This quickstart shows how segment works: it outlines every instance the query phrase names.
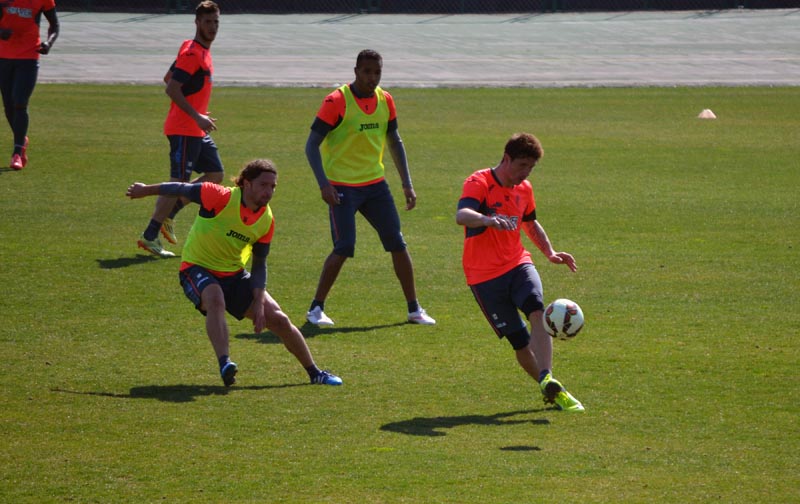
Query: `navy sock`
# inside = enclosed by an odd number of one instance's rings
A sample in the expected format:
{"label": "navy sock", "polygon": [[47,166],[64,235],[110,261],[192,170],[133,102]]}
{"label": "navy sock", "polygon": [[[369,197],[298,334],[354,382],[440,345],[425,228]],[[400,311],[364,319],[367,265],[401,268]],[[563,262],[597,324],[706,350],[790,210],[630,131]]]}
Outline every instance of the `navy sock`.
{"label": "navy sock", "polygon": [[546,374],[550,374],[552,372],[548,369],[544,369],[540,371],[539,376],[539,380],[538,380],[541,384],[541,381],[548,375]]}
{"label": "navy sock", "polygon": [[169,213],[169,218],[173,219],[176,215],[184,206],[183,202],[179,199],[178,199],[170,214]]}
{"label": "navy sock", "polygon": [[410,313],[418,311],[420,308],[420,306],[417,299],[412,301],[408,302],[408,312]]}
{"label": "navy sock", "polygon": [[321,372],[319,368],[314,364],[310,366],[305,368],[310,378],[312,379],[316,376]]}
{"label": "navy sock", "polygon": [[151,220],[143,235],[146,240],[151,241],[155,240],[157,238],[159,231],[161,227],[161,223],[151,219]]}
{"label": "navy sock", "polygon": [[223,355],[218,358],[218,361],[220,369],[221,370],[230,360],[228,355]]}
{"label": "navy sock", "polygon": [[319,301],[315,299],[314,299],[311,304],[309,310],[310,311],[311,311],[318,306],[320,307],[320,310],[324,311],[324,301]]}

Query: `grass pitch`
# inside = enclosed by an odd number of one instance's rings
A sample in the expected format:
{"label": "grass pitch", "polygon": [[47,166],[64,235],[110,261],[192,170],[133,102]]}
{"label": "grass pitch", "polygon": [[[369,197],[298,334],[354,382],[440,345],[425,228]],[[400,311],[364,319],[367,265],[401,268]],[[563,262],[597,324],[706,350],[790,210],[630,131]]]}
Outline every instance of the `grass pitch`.
{"label": "grass pitch", "polygon": [[[528,89],[394,90],[419,206],[400,215],[415,264],[420,301],[439,322],[435,327],[407,326],[403,298],[387,257],[371,230],[362,225],[355,258],[347,263],[325,307],[338,324],[328,331],[302,327],[319,364],[343,376],[343,388],[307,386],[305,373],[271,333],[255,335],[248,323],[231,320],[232,356],[240,366],[239,383],[227,391],[221,384],[202,320],[182,294],[176,278],[179,260],[157,260],[137,251],[135,240],[148,222],[154,200],[128,201],[123,195],[130,182],[160,182],[168,176],[168,145],[160,130],[168,102],[160,87],[39,85],[32,100],[30,164],[20,173],[0,169],[0,308],[1,500],[9,502],[456,502],[800,502],[798,468],[798,336],[800,332],[798,188],[800,184],[800,95],[796,88]],[[548,299],[567,297],[580,302],[588,323],[576,340],[555,343],[555,373],[588,408],[582,416],[545,409],[533,384],[516,365],[510,347],[494,337],[464,283],[460,265],[462,231],[453,221],[463,178],[500,160],[504,141],[515,131],[531,131],[543,141],[546,155],[533,174],[539,217],[557,249],[573,252],[581,269],[575,274],[546,262],[532,245]],[[325,209],[302,152],[308,128],[326,90],[218,88],[211,103],[220,130],[213,134],[229,175],[253,157],[272,157],[281,172],[273,205],[278,227],[269,262],[269,289],[300,327],[330,245]],[[177,219],[179,236],[184,239],[197,209],[189,207]],[[399,183],[390,161],[387,176],[397,196]],[[718,120],[696,119],[703,108],[713,109]]]}

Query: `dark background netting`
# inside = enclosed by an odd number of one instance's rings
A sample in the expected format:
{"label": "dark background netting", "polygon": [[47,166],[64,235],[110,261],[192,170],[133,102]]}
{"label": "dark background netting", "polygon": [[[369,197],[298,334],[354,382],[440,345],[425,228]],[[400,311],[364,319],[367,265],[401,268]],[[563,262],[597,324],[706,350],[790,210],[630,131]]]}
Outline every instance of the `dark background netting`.
{"label": "dark background netting", "polygon": [[[356,14],[360,13],[391,14],[470,14],[560,12],[659,10],[719,10],[743,8],[747,9],[800,8],[800,0],[217,0],[223,13],[287,14],[292,13],[329,13]],[[199,0],[56,0],[58,11],[89,12],[189,13],[193,11]]]}

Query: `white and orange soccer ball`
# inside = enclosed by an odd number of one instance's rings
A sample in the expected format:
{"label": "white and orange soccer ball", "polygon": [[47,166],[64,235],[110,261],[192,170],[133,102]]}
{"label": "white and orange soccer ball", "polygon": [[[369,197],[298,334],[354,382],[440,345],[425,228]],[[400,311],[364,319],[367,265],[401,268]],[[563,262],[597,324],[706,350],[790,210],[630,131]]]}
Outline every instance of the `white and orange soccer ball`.
{"label": "white and orange soccer ball", "polygon": [[561,298],[554,301],[546,307],[543,316],[546,331],[554,338],[567,339],[574,337],[584,327],[584,315],[579,305],[573,301]]}

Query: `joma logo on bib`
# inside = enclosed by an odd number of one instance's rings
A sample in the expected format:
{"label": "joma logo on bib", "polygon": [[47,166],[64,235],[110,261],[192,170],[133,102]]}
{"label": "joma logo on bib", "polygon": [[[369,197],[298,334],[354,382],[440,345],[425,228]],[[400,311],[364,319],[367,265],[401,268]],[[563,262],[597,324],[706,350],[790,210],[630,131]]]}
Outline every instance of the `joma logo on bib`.
{"label": "joma logo on bib", "polygon": [[363,123],[361,124],[360,125],[359,132],[372,129],[377,129],[380,127],[379,123]]}
{"label": "joma logo on bib", "polygon": [[247,236],[237,232],[233,230],[229,230],[229,231],[226,235],[226,236],[235,238],[239,240],[246,242],[244,243],[249,243],[250,239],[251,238]]}

